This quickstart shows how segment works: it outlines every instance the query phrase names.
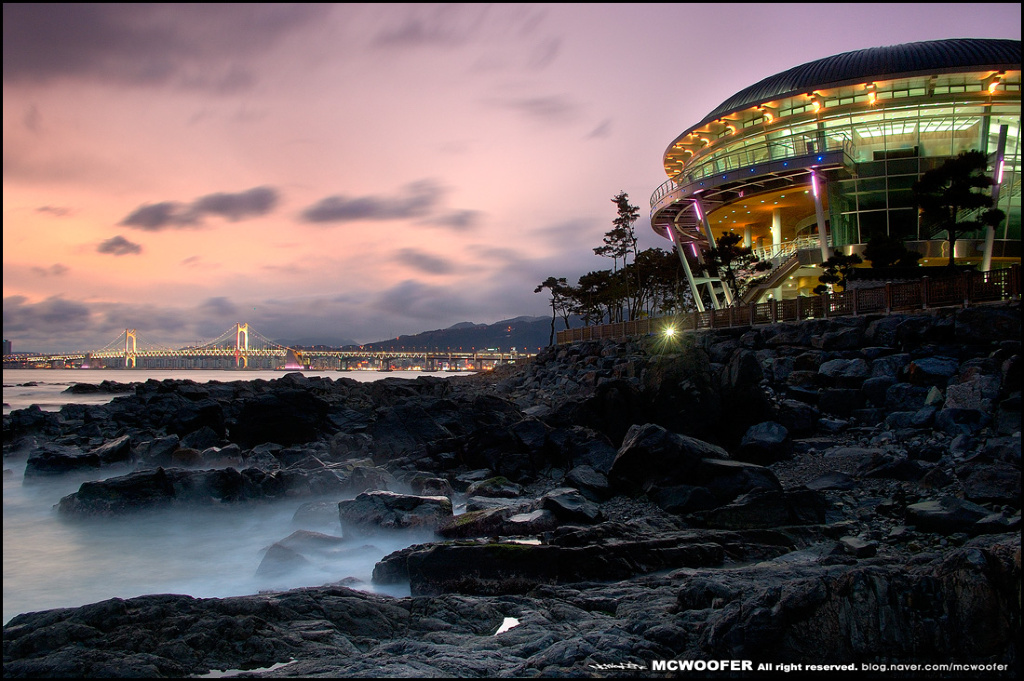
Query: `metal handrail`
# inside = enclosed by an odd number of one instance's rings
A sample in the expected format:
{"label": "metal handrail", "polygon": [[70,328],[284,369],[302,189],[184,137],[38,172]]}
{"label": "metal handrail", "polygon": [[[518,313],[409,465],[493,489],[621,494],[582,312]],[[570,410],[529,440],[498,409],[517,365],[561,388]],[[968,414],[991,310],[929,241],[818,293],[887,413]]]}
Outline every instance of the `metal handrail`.
{"label": "metal handrail", "polygon": [[983,272],[965,272],[956,276],[936,278],[924,277],[918,281],[897,283],[889,282],[876,287],[851,289],[840,293],[734,306],[729,308],[620,323],[567,329],[557,333],[557,345],[594,339],[617,338],[650,333],[670,325],[682,332],[726,327],[749,326],[863,314],[901,312],[951,306],[960,307],[974,303],[1019,300],[1021,284],[1020,264],[1008,268]]}

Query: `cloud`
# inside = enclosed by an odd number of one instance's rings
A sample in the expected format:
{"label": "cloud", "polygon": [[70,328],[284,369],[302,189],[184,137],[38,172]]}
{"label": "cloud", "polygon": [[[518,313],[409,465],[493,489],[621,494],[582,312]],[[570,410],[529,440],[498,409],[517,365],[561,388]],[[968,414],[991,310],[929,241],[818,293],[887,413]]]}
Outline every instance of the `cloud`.
{"label": "cloud", "polygon": [[426,216],[430,214],[440,199],[443,189],[430,180],[423,180],[406,186],[398,195],[390,197],[375,196],[349,197],[338,195],[326,197],[303,211],[300,216],[305,222],[316,223],[347,222],[361,220],[392,220]]}
{"label": "cloud", "polygon": [[3,299],[3,327],[5,337],[12,338],[27,332],[43,335],[79,331],[88,327],[92,317],[89,307],[80,302],[66,300],[58,296],[48,298],[38,303],[29,304],[24,296],[12,296]]}
{"label": "cloud", "polygon": [[232,318],[236,316],[238,312],[238,307],[226,298],[222,296],[207,298],[199,307],[200,313],[204,315],[211,314],[218,318]]}
{"label": "cloud", "polygon": [[204,226],[203,218],[209,215],[219,216],[234,221],[264,215],[271,212],[279,201],[279,192],[272,187],[262,186],[235,193],[214,193],[197,198],[190,204],[174,201],[167,201],[141,206],[124,218],[119,224],[125,226],[146,231],[160,231],[166,229],[197,228]]}
{"label": "cloud", "polygon": [[605,119],[596,127],[592,131],[586,135],[586,139],[599,139],[608,137],[611,133],[612,121],[611,119]]}
{"label": "cloud", "polygon": [[97,252],[118,256],[130,254],[140,254],[142,250],[142,246],[128,240],[120,235],[118,235],[102,242],[97,248]]}
{"label": "cloud", "polygon": [[578,107],[567,98],[562,96],[538,96],[534,97],[502,98],[486,100],[486,104],[511,111],[520,114],[529,119],[547,124],[560,124],[574,121],[578,116]]}
{"label": "cloud", "polygon": [[224,92],[235,91],[250,86],[255,80],[255,70],[245,61],[262,55],[292,33],[317,22],[330,9],[311,5],[212,5],[74,4],[52,5],[5,3],[3,9],[3,77],[5,83],[23,82],[38,83],[63,78],[109,82],[139,86],[170,85]]}
{"label": "cloud", "polygon": [[158,231],[168,228],[194,227],[198,225],[195,216],[191,215],[184,204],[171,201],[167,201],[154,204],[146,204],[138,208],[121,221],[120,225],[148,231]]}
{"label": "cloud", "polygon": [[47,214],[56,217],[66,217],[73,212],[69,209],[64,207],[54,206],[42,206],[35,209],[37,213]]}
{"label": "cloud", "polygon": [[489,8],[485,6],[447,4],[449,5],[429,5],[407,6],[402,12],[388,11],[388,24],[374,35],[372,43],[376,47],[392,49],[399,47],[459,47],[468,43],[478,35],[489,13]]}
{"label": "cloud", "polygon": [[439,318],[451,318],[453,314],[457,316],[463,314],[467,308],[457,292],[440,287],[431,286],[412,280],[405,280],[380,294],[375,301],[374,309],[405,319],[428,320],[435,321]]}
{"label": "cloud", "polygon": [[47,268],[35,266],[31,268],[31,271],[43,277],[54,276],[61,276],[70,271],[68,267],[60,263],[56,263]]}
{"label": "cloud", "polygon": [[222,216],[232,221],[236,221],[244,218],[262,215],[271,212],[278,202],[278,192],[271,187],[263,186],[254,188],[238,193],[217,193],[207,195],[196,200],[190,210],[198,215],[212,214]]}
{"label": "cloud", "polygon": [[450,212],[427,220],[426,224],[448,228],[454,231],[461,232],[474,230],[478,226],[483,213],[479,211],[468,209],[463,209]]}
{"label": "cloud", "polygon": [[395,260],[427,274],[432,274],[437,275],[453,273],[457,269],[452,262],[413,248],[405,248],[398,251],[395,257]]}

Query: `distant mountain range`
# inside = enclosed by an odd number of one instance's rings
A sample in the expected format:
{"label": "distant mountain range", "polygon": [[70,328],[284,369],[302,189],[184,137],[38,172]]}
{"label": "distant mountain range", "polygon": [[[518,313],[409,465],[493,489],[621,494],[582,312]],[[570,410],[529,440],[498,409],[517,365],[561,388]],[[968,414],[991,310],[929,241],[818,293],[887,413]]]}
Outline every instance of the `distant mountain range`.
{"label": "distant mountain range", "polygon": [[[535,352],[549,345],[551,320],[545,317],[522,316],[489,324],[477,324],[470,322],[460,322],[449,327],[362,345],[382,350],[397,350],[460,349],[464,351],[474,349],[517,350],[521,352]],[[564,323],[559,319],[556,330],[564,328]]]}
{"label": "distant mountain range", "polygon": [[[521,316],[489,324],[478,324],[471,322],[461,322],[444,329],[433,330],[386,340],[363,344],[349,343],[344,345],[345,349],[356,347],[384,350],[421,350],[450,349],[454,350],[491,349],[534,353],[549,345],[551,322],[549,317]],[[311,343],[293,344],[281,343],[290,347],[312,347]],[[560,318],[556,325],[556,331],[566,327]],[[570,323],[574,326],[582,325],[579,319],[571,318]]]}

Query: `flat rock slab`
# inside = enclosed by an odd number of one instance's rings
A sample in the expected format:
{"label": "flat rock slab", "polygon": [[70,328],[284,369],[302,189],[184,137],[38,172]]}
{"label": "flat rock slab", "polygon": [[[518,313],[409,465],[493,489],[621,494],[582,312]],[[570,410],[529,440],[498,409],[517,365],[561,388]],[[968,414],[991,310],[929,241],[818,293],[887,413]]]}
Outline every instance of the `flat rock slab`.
{"label": "flat rock slab", "polygon": [[979,529],[975,527],[977,522],[990,515],[990,511],[980,505],[953,497],[944,497],[913,504],[908,506],[906,514],[907,523],[915,525],[920,531],[948,534],[963,532],[970,534],[977,534]]}
{"label": "flat rock slab", "polygon": [[654,540],[645,542],[625,542],[603,546],[570,547],[508,543],[495,543],[468,545],[431,545],[423,550],[409,553],[406,557],[411,590],[414,596],[447,593],[480,594],[523,593],[541,584],[556,584],[586,581],[613,581],[665,568],[712,566],[722,565],[725,556],[723,546],[715,543],[681,543],[669,540]]}

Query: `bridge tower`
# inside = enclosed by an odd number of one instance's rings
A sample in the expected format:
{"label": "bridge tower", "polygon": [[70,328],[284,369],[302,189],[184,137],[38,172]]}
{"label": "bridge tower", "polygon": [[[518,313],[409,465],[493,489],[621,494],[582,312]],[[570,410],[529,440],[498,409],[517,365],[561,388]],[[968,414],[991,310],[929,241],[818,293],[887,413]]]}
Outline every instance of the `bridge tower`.
{"label": "bridge tower", "polygon": [[244,369],[248,368],[249,334],[249,330],[248,323],[236,323],[236,345],[234,354],[236,362],[236,368],[240,368]]}
{"label": "bridge tower", "polygon": [[124,366],[127,370],[136,368],[137,343],[136,329],[125,329]]}

